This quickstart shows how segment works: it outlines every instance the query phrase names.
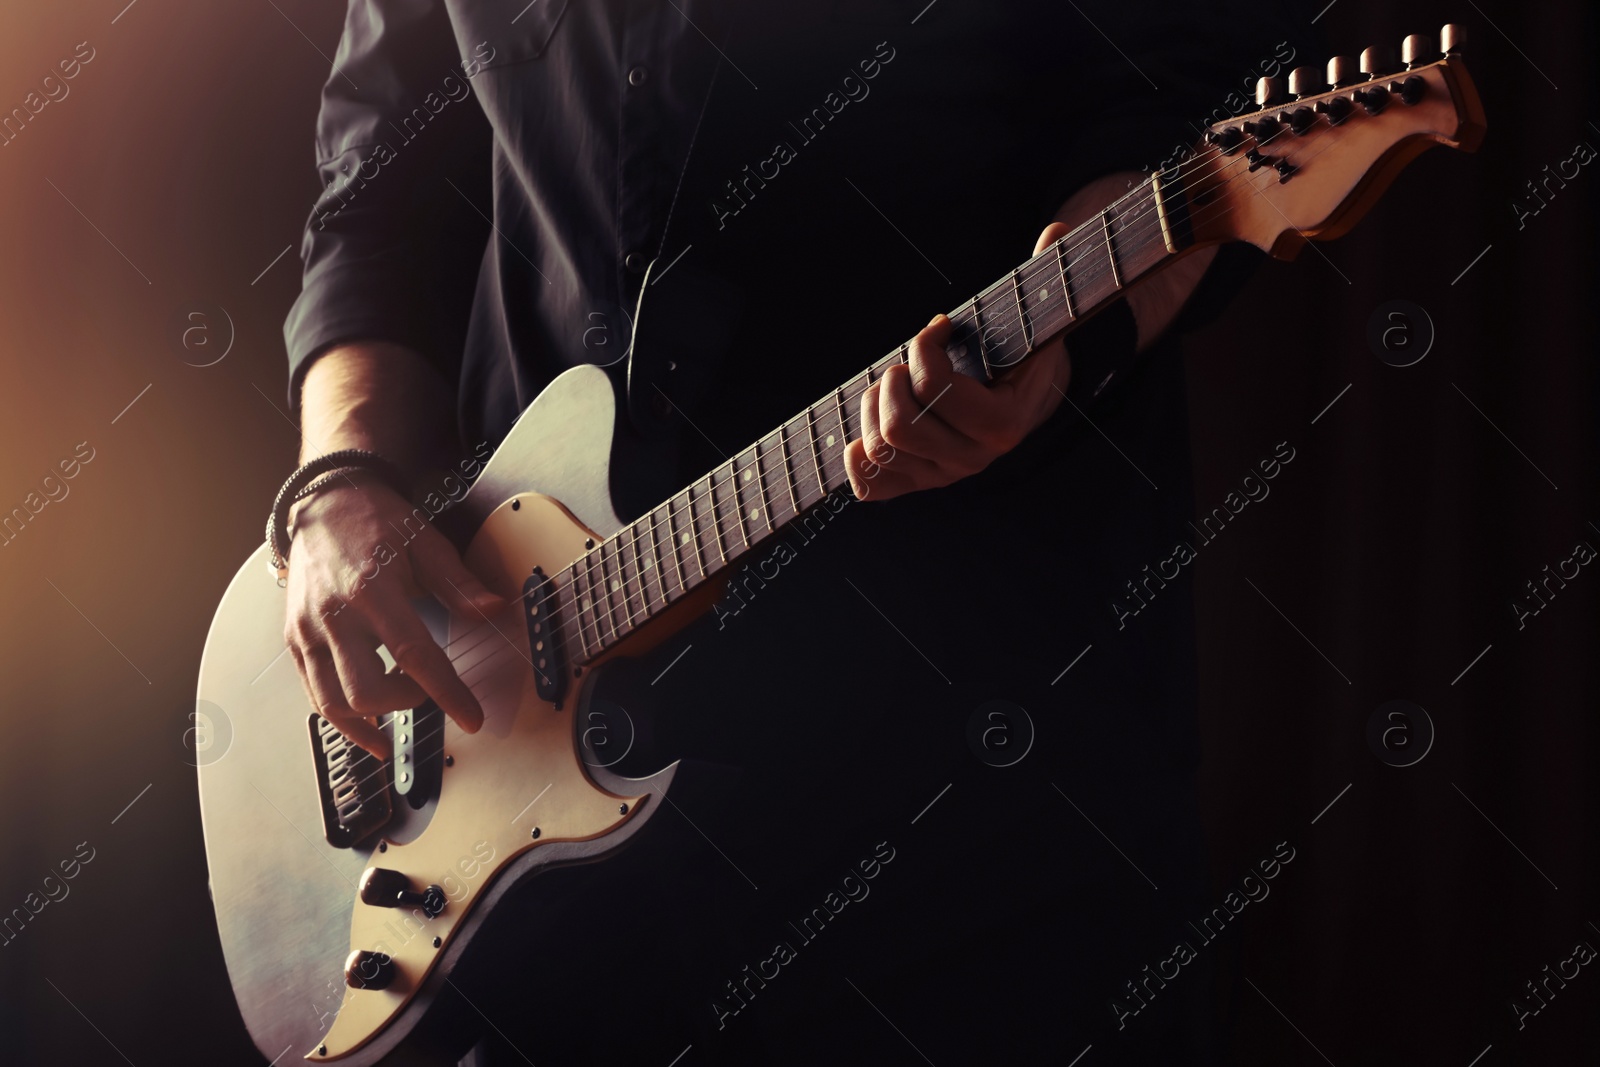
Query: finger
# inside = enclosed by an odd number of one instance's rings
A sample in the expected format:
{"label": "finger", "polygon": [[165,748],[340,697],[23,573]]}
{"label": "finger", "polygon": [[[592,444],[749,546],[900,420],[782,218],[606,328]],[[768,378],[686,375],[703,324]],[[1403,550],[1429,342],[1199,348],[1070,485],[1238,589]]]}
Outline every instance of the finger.
{"label": "finger", "polygon": [[[948,478],[941,481],[938,464],[927,458],[898,449],[884,438],[880,415],[883,386],[881,381],[868,386],[860,401],[862,432],[859,451],[853,453],[846,449],[847,467],[864,483],[878,481],[885,471],[892,469],[898,475],[910,480],[912,488],[923,488],[946,483]],[[850,455],[857,456],[857,463],[850,464]]]}
{"label": "finger", "polygon": [[381,759],[389,759],[392,750],[388,737],[383,731],[352,709],[346,699],[332,653],[325,646],[314,646],[302,654],[297,651],[297,660],[303,663],[308,692],[317,711],[351,741]]}
{"label": "finger", "polygon": [[870,383],[859,399],[862,451],[868,462],[863,468],[864,473],[870,474],[870,466],[874,464],[885,464],[893,461],[894,455],[892,448],[888,447],[881,435],[878,416],[880,383]]}
{"label": "finger", "polygon": [[958,476],[980,470],[993,458],[994,454],[946,423],[936,412],[939,396],[930,403],[923,403],[915,393],[910,368],[898,365],[889,368],[881,381],[878,396],[878,434],[898,454],[907,454],[928,459],[945,471]]}
{"label": "finger", "polygon": [[475,733],[483,723],[483,712],[480,703],[457,673],[454,665],[415,612],[406,604],[384,613],[377,621],[378,634],[399,668],[412,679],[466,732]]}
{"label": "finger", "polygon": [[844,455],[848,476],[858,499],[887,499],[914,490],[948,483],[951,479],[941,473],[936,464],[924,458],[898,451],[883,439],[879,422],[879,398],[882,383],[873,383],[863,394],[860,405],[863,436],[847,445]]}
{"label": "finger", "polygon": [[491,591],[466,567],[454,545],[436,530],[428,529],[413,542],[409,549],[413,572],[420,586],[434,596],[452,612],[474,618],[492,615],[503,610],[507,604],[504,599]]}
{"label": "finger", "polygon": [[922,405],[935,405],[940,419],[953,430],[996,454],[1010,447],[1010,432],[1013,415],[1006,402],[997,397],[989,385],[950,369],[941,332],[947,337],[948,325],[941,330],[931,323],[910,344],[908,358],[913,394]]}
{"label": "finger", "polygon": [[[942,481],[930,479],[942,476],[923,474],[931,480],[921,481],[913,474],[875,463],[867,456],[864,444],[859,438],[847,446],[844,455],[850,475],[852,488],[858,500],[886,500],[935,485],[948,483],[949,478]],[[927,462],[903,455],[895,459],[895,465]]]}
{"label": "finger", "polygon": [[[1016,446],[1038,422],[1058,405],[1070,370],[1060,340],[1052,342],[1021,363],[1009,369],[989,386],[953,371],[936,397],[938,417],[955,432],[975,442],[991,458]],[[911,344],[910,359],[914,395],[923,402],[933,402],[935,397],[927,392],[932,383],[941,380],[940,364],[947,361],[942,345],[934,342],[935,335],[926,330]],[[918,385],[918,378],[926,374],[929,385]]]}
{"label": "finger", "polygon": [[[415,680],[398,673],[388,673],[375,647],[378,642],[365,624],[358,626],[346,622],[328,631],[326,646],[341,682],[345,701],[352,713],[363,716],[375,716],[391,711],[414,708],[428,698]],[[387,606],[390,611],[410,610],[408,604],[399,600]]]}
{"label": "finger", "polygon": [[1071,228],[1066,223],[1054,222],[1045,228],[1036,242],[1033,254],[1037,255],[1057,240],[1069,233]]}

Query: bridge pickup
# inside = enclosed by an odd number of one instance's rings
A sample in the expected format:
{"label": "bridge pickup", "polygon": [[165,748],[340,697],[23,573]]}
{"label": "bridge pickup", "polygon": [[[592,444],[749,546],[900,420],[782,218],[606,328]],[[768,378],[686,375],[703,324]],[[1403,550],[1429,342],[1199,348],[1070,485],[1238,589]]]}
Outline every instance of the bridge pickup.
{"label": "bridge pickup", "polygon": [[558,708],[566,693],[567,675],[560,636],[555,583],[539,568],[534,568],[530,577],[525,581],[523,591],[531,661],[533,665],[536,691],[541,699],[554,703]]}
{"label": "bridge pickup", "polygon": [[389,724],[394,754],[392,763],[393,791],[413,809],[420,809],[428,800],[437,796],[442,769],[444,738],[444,714],[431,699],[414,708],[397,711],[391,716]]}
{"label": "bridge pickup", "polygon": [[314,712],[308,719],[325,838],[332,847],[348,849],[387,825],[391,817],[389,765],[348,740],[326,719]]}

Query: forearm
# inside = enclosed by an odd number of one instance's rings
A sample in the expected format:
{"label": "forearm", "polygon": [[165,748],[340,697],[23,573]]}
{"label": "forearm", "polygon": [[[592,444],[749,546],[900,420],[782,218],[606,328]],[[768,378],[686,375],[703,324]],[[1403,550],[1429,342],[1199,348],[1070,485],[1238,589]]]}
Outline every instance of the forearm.
{"label": "forearm", "polygon": [[415,479],[439,463],[456,443],[448,387],[422,356],[404,347],[379,340],[336,345],[318,357],[306,371],[301,389],[302,462],[334,450],[359,447],[382,455]]}

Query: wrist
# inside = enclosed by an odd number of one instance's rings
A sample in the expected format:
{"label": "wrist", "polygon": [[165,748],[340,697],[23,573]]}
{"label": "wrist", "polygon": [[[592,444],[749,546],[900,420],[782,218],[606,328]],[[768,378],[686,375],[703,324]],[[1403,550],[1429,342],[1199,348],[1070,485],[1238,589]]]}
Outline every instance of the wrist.
{"label": "wrist", "polygon": [[287,527],[292,538],[299,528],[316,521],[318,517],[332,511],[349,508],[356,499],[371,501],[387,495],[403,500],[394,489],[380,478],[361,468],[349,468],[336,472],[307,486],[295,500],[288,511]]}
{"label": "wrist", "polygon": [[288,517],[292,506],[303,497],[333,482],[330,473],[342,479],[359,469],[372,475],[386,484],[403,499],[410,495],[409,483],[404,473],[385,457],[369,451],[348,449],[324,454],[304,464],[292,473],[279,490],[273,502],[266,525],[265,538],[271,551],[270,564],[281,582],[286,581],[291,540]]}

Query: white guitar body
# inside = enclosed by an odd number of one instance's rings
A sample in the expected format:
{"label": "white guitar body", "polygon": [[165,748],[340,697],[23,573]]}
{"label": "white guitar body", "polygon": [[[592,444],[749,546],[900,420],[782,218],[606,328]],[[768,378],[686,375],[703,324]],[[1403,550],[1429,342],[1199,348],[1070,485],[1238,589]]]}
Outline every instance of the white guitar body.
{"label": "white guitar body", "polygon": [[[385,827],[351,847],[333,847],[325,837],[308,720],[313,713],[283,639],[285,600],[262,546],[239,569],[217,611],[205,647],[197,693],[203,710],[231,726],[231,743],[221,758],[200,761],[199,785],[213,900],[225,959],[246,1026],[266,1060],[374,1064],[397,1050],[423,1019],[492,909],[513,886],[550,867],[603,859],[627,842],[658,809],[678,765],[644,779],[623,779],[582,761],[575,731],[594,676],[573,677],[560,709],[536,696],[526,621],[521,614],[523,582],[536,565],[550,573],[582,555],[588,539],[607,536],[623,525],[613,510],[608,478],[617,406],[605,371],[581,366],[559,376],[525,411],[459,506],[479,529],[466,553],[467,562],[513,605],[490,629],[483,619],[450,619],[430,600],[428,622],[485,708],[485,726],[472,736],[448,724],[437,794],[418,808],[397,801]],[[368,866],[402,872],[417,891],[438,884],[448,901],[437,917],[415,907],[373,907],[358,900],[357,885]],[[393,961],[387,988],[349,988],[344,973],[351,950],[379,951]],[[488,637],[461,641],[463,653],[450,640],[475,629]]]}

